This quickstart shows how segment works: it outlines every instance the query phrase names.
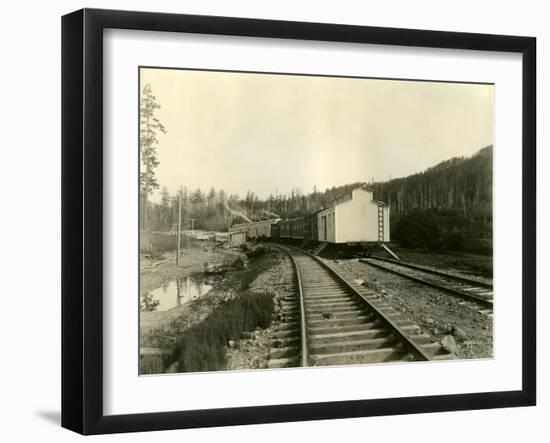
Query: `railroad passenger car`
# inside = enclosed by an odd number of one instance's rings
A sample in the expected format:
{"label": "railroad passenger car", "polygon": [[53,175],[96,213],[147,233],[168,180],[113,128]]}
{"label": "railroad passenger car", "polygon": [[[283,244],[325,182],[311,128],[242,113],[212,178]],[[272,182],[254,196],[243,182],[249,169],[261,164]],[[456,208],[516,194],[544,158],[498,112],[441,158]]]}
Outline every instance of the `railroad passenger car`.
{"label": "railroad passenger car", "polygon": [[276,223],[271,225],[271,238],[275,240],[279,239],[280,237],[280,223]]}
{"label": "railroad passenger car", "polygon": [[282,238],[303,239],[304,218],[293,218],[295,219],[285,220],[278,223],[280,227],[280,237]]}
{"label": "railroad passenger car", "polygon": [[296,239],[302,239],[303,241],[304,235],[304,218],[298,218],[290,220],[289,219],[290,227],[290,234],[291,238]]}
{"label": "railroad passenger car", "polygon": [[285,220],[278,223],[280,227],[280,238],[291,238],[291,228],[290,220]]}
{"label": "railroad passenger car", "polygon": [[276,223],[280,219],[271,219],[255,222],[236,224],[229,228],[229,232],[246,231],[247,240],[254,239],[267,238],[271,238],[271,226]]}
{"label": "railroad passenger car", "polygon": [[318,241],[318,219],[317,215],[319,211],[304,217],[304,241]]}

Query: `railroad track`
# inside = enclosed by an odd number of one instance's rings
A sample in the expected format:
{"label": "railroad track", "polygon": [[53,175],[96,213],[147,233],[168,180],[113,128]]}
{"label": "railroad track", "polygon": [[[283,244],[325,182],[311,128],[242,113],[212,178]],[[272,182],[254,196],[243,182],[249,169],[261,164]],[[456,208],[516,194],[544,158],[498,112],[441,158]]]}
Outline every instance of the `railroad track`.
{"label": "railroad track", "polygon": [[473,309],[477,310],[481,313],[490,317],[493,315],[493,287],[491,283],[483,282],[465,277],[457,276],[446,272],[428,268],[414,264],[405,262],[399,262],[395,260],[378,257],[372,257],[359,260],[377,268],[444,291],[450,293],[463,299],[462,303]]}
{"label": "railroad track", "polygon": [[305,251],[285,246],[276,246],[288,255],[294,267],[294,274],[292,279],[293,289],[285,298],[280,300],[281,322],[275,337],[270,355],[269,367],[319,366],[376,363],[395,361],[437,360],[454,358],[438,343],[434,343],[429,335],[421,333],[419,326],[405,319],[374,292],[359,287],[343,278],[332,266]]}

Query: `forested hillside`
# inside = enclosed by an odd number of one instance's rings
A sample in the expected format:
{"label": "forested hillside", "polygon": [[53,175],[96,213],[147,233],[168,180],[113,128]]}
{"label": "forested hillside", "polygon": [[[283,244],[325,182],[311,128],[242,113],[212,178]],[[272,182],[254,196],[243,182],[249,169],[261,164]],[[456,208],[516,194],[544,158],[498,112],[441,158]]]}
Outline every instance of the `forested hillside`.
{"label": "forested hillside", "polygon": [[[373,184],[374,197],[389,204],[391,208],[392,238],[407,247],[423,247],[434,249],[468,250],[487,253],[491,251],[492,227],[492,146],[488,146],[469,158],[453,158],[414,175]],[[176,195],[170,195],[165,188],[161,188],[161,203],[155,203],[142,199],[142,220],[143,208],[147,204],[147,229],[153,231],[168,231],[177,223],[178,205],[181,197],[183,228],[215,230],[226,230],[232,224],[278,217],[290,218],[304,215],[329,206],[332,199],[354,187],[359,183],[350,184],[319,191],[316,187],[309,194],[295,188],[288,194],[275,193],[262,200],[250,190],[244,197],[211,188],[207,190],[181,188]]]}
{"label": "forested hillside", "polygon": [[374,193],[377,198],[391,205],[392,237],[404,246],[411,247],[425,247],[433,249],[465,250],[475,252],[488,253],[492,252],[492,170],[493,146],[487,146],[470,158],[454,158],[441,163],[420,173],[386,182],[374,184]]}
{"label": "forested hillside", "polygon": [[386,182],[373,184],[377,198],[390,204],[392,212],[397,213],[406,212],[413,209],[460,209],[464,217],[468,218],[481,212],[490,214],[492,205],[492,145],[482,149],[471,158],[453,158],[443,162],[420,173]]}

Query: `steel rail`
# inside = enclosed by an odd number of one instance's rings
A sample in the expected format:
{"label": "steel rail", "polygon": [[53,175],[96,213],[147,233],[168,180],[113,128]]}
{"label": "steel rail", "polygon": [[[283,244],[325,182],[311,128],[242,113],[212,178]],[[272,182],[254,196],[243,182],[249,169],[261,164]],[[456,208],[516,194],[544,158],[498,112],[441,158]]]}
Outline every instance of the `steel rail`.
{"label": "steel rail", "polygon": [[273,245],[278,249],[284,252],[290,259],[293,265],[296,275],[298,288],[299,292],[300,306],[300,319],[301,349],[301,367],[305,367],[309,366],[308,356],[307,337],[307,331],[305,317],[305,306],[302,285],[301,278],[301,274],[298,266],[293,256],[285,247],[277,245]]}
{"label": "steel rail", "polygon": [[[362,259],[359,261],[369,265],[394,274],[434,288],[445,291],[469,301],[474,301],[478,303],[493,308],[493,301],[456,289],[434,282],[433,282],[408,274],[399,271],[374,262],[375,259]],[[459,277],[455,278],[459,280]]]}
{"label": "steel rail", "polygon": [[[419,360],[428,361],[432,359],[426,352],[409,338],[391,319],[378,309],[362,294],[358,291],[342,276],[333,268],[319,258],[302,249],[286,245],[283,247],[302,253],[321,265],[325,269],[340,283],[344,285],[345,288],[367,305],[369,309],[377,315],[382,321],[397,337],[403,344],[409,353]],[[303,324],[305,329],[305,309],[303,312]],[[287,252],[291,257],[297,268],[297,266],[291,253]],[[303,298],[301,294],[301,299],[303,304]]]}
{"label": "steel rail", "polygon": [[459,276],[435,269],[428,268],[423,266],[412,263],[399,261],[392,259],[376,256],[371,256],[370,259],[374,259],[409,268],[433,274],[452,279],[462,282],[467,282],[470,284],[484,287],[489,289],[493,289],[493,284],[491,283],[479,281],[474,279],[463,276]]}

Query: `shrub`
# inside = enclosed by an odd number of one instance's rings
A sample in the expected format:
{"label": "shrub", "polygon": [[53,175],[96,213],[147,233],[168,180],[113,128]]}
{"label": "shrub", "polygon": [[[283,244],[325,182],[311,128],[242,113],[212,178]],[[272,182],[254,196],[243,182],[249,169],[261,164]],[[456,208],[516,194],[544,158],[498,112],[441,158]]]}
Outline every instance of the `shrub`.
{"label": "shrub", "polygon": [[244,331],[252,331],[258,328],[267,328],[271,323],[273,308],[273,295],[245,292],[238,297],[222,305],[203,321],[185,331],[177,342],[172,359],[178,361],[178,372],[197,372],[219,370],[224,369],[226,364],[225,355],[225,346],[229,340],[235,340],[240,339]]}
{"label": "shrub", "polygon": [[445,245],[448,250],[459,251],[463,251],[465,244],[465,238],[464,231],[455,226],[445,237],[444,241]]}
{"label": "shrub", "polygon": [[151,233],[141,232],[141,240],[140,244],[141,248],[141,252],[148,253],[152,254],[153,256],[157,256],[165,252],[175,251],[177,247],[177,236],[173,235],[169,235],[164,233]]}
{"label": "shrub", "polygon": [[426,248],[437,249],[441,245],[439,228],[434,216],[422,210],[413,210],[399,219],[395,224],[392,234],[395,240],[399,242],[401,246],[409,248]]}
{"label": "shrub", "polygon": [[246,251],[246,255],[250,258],[254,257],[258,257],[262,255],[266,252],[266,248],[262,245],[257,245]]}

